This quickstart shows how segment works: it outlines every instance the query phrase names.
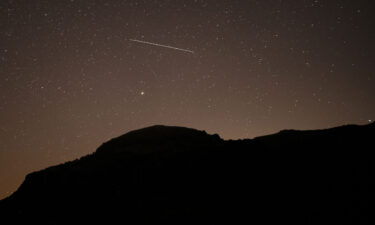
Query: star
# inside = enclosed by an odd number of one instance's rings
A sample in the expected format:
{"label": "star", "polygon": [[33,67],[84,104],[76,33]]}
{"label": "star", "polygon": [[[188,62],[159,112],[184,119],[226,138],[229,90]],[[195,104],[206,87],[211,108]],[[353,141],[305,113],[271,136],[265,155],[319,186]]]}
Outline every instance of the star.
{"label": "star", "polygon": [[145,95],[145,93],[146,92],[142,91],[141,90],[140,95],[144,96],[142,95]]}

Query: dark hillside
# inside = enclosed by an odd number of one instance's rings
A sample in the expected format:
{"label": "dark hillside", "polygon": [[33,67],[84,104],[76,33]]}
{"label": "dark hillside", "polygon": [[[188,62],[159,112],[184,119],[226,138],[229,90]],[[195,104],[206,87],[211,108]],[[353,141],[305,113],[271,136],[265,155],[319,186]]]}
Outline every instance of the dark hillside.
{"label": "dark hillside", "polygon": [[10,197],[0,202],[0,218],[7,224],[17,224],[34,222],[40,224],[167,224],[197,224],[242,223],[267,224],[273,223],[298,224],[374,224],[374,175],[373,140],[375,140],[375,123],[362,126],[352,125],[323,130],[305,131],[286,130],[273,135],[237,141],[224,141],[217,135],[210,135],[203,131],[179,127],[155,126],[133,131],[105,143],[92,154],[77,160],[29,174],[19,189]]}

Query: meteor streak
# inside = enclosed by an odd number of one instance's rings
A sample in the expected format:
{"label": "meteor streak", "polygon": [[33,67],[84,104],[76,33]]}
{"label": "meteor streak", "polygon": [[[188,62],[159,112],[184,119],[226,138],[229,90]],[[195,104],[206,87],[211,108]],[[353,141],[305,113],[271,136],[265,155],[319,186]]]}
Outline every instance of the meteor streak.
{"label": "meteor streak", "polygon": [[130,41],[146,44],[155,46],[168,48],[172,49],[186,52],[190,53],[194,53],[195,52],[187,49],[183,49],[171,46],[159,44],[150,42],[144,41],[133,39],[129,39]]}

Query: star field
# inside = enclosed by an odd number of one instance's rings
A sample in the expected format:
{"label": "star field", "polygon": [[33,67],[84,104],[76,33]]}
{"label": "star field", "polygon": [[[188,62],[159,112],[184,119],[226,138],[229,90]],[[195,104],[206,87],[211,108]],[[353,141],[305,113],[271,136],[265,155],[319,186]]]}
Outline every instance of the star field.
{"label": "star field", "polygon": [[[143,0],[114,1],[106,0],[17,1],[3,0],[0,4],[0,199],[9,195],[20,185],[27,173],[80,157],[93,151],[103,142],[132,130],[155,124],[184,126],[205,130],[209,133],[218,133],[225,139],[250,138],[275,132],[284,129],[317,129],[351,123],[364,124],[374,120],[375,111],[374,36],[375,18],[371,1],[275,0],[250,1],[230,0],[174,0]],[[155,43],[181,49],[189,49],[192,53],[134,42],[130,39]]]}

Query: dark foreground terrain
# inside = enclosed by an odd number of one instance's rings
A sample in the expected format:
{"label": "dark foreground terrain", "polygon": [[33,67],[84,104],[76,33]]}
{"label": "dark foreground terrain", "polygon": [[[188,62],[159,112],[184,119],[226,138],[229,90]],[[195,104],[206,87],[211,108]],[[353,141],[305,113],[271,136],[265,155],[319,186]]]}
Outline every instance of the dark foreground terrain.
{"label": "dark foreground terrain", "polygon": [[217,135],[210,135],[202,131],[179,127],[154,126],[130,132],[103,144],[95,153],[74,161],[29,174],[18,190],[8,198],[0,201],[0,224],[175,224],[351,224],[375,224],[374,177],[374,157],[375,123],[362,126],[351,125],[324,130],[306,131],[287,130],[276,134],[253,139],[230,141],[223,140]]}

